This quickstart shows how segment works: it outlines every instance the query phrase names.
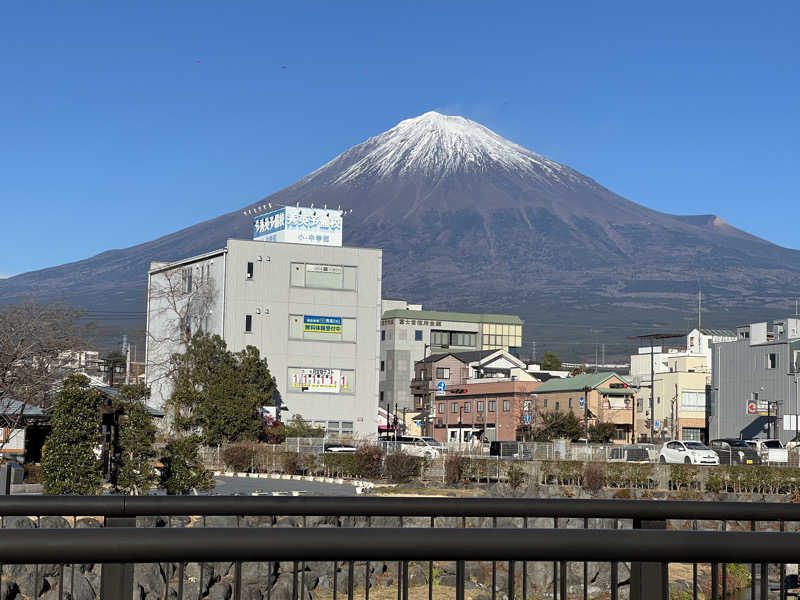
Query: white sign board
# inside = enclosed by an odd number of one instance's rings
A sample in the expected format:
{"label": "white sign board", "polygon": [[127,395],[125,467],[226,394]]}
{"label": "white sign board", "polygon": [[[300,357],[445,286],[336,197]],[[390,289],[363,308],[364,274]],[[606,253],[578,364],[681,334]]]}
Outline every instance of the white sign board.
{"label": "white sign board", "polygon": [[308,368],[301,369],[293,374],[291,385],[294,391],[322,393],[339,393],[342,387],[347,387],[347,382],[343,380],[340,370],[336,369],[321,369]]}
{"label": "white sign board", "polygon": [[309,244],[316,245],[337,246],[342,247],[342,210],[299,207],[291,207],[287,206],[253,218],[253,240],[264,241]]}

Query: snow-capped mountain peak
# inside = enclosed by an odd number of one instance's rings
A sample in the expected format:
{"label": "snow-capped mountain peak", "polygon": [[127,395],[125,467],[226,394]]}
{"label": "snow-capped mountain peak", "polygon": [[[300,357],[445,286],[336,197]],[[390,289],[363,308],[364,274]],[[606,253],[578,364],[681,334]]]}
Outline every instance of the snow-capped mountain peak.
{"label": "snow-capped mountain peak", "polygon": [[501,170],[527,177],[532,176],[538,179],[572,179],[577,173],[504,138],[480,124],[460,116],[452,116],[430,111],[416,117],[404,120],[389,130],[365,141],[339,157],[353,160],[338,176],[334,183],[352,183],[364,177],[378,180],[415,174],[438,179],[454,175],[479,174]]}

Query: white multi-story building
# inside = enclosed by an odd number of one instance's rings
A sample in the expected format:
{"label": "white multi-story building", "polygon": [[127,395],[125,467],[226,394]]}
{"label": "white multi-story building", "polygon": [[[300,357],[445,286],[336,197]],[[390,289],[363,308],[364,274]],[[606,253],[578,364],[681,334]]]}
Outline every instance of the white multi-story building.
{"label": "white multi-story building", "polygon": [[152,391],[151,403],[160,409],[171,393],[171,383],[166,375],[169,356],[184,349],[187,336],[199,329],[221,336],[232,352],[254,345],[266,359],[277,386],[278,399],[264,399],[265,407],[280,402],[283,417],[298,414],[314,425],[324,426],[330,434],[373,436],[377,433],[377,415],[382,262],[382,250],[324,245],[231,239],[219,250],[169,263],[153,263],[148,276],[146,381]]}

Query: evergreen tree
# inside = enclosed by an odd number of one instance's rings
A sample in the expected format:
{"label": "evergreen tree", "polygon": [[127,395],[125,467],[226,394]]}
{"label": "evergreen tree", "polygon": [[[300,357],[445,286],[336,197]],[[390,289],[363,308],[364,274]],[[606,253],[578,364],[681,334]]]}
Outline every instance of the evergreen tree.
{"label": "evergreen tree", "polygon": [[266,360],[260,357],[258,349],[250,345],[238,353],[229,352],[225,343],[219,336],[198,332],[192,338],[186,352],[173,357],[173,371],[176,375],[173,395],[170,401],[176,431],[190,431],[198,433],[204,443],[212,445],[228,442],[256,440],[261,432],[263,425],[260,408],[271,403],[275,387]]}
{"label": "evergreen tree", "polygon": [[194,491],[212,489],[214,484],[210,473],[204,467],[198,455],[200,440],[198,436],[188,435],[170,441],[165,448],[165,453],[162,459],[163,467],[161,478],[161,484],[169,495],[182,495]]}
{"label": "evergreen tree", "polygon": [[560,412],[555,410],[540,413],[537,417],[533,434],[533,441],[544,442],[562,438],[573,440],[583,436],[583,428],[578,417],[572,412]]}
{"label": "evergreen tree", "polygon": [[41,466],[45,494],[54,495],[93,495],[100,493],[102,477],[101,463],[94,451],[101,443],[99,411],[101,402],[101,394],[89,387],[89,381],[84,375],[71,375],[64,382],[56,402],[51,422],[52,430],[46,441]]}
{"label": "evergreen tree", "polygon": [[119,459],[116,486],[116,492],[126,495],[137,495],[144,494],[156,484],[157,480],[154,463],[156,452],[154,447],[156,428],[144,402],[149,395],[149,390],[144,384],[121,387],[117,408],[122,411],[119,428]]}
{"label": "evergreen tree", "polygon": [[562,362],[558,356],[552,352],[545,352],[541,361],[540,365],[542,370],[561,370],[562,366]]}

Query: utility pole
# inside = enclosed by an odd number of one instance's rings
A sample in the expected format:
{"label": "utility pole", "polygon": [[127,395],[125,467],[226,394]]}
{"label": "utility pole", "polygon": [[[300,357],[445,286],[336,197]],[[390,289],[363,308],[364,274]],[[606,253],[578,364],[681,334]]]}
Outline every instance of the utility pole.
{"label": "utility pole", "polygon": [[673,338],[684,337],[685,333],[653,333],[633,336],[629,336],[629,339],[633,339],[641,341],[648,340],[650,345],[650,376],[649,423],[650,440],[652,441],[654,437],[655,426],[654,403],[654,383],[655,379],[654,358],[654,344],[656,339],[660,340]]}

